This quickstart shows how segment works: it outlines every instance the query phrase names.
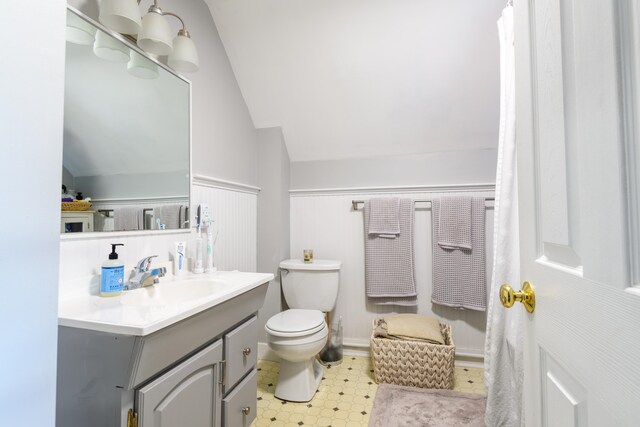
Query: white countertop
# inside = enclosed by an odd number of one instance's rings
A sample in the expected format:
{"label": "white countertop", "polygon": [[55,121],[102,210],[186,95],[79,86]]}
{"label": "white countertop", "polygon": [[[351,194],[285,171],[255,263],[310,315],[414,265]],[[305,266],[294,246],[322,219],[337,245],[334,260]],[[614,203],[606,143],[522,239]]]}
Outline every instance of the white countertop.
{"label": "white countertop", "polygon": [[160,278],[160,283],[155,285],[130,291],[124,291],[121,295],[114,297],[101,297],[97,295],[81,294],[69,296],[59,301],[58,318],[58,325],[119,334],[143,336],[150,334],[179,321],[220,304],[251,290],[273,279],[275,275],[264,273],[248,273],[234,271]]}

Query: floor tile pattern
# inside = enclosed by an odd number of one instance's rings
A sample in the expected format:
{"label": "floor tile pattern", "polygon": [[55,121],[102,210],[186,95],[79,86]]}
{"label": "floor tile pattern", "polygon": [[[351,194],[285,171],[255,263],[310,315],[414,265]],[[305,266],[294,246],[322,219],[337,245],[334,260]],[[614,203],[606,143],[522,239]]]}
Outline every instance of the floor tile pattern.
{"label": "floor tile pattern", "polygon": [[[359,427],[368,425],[370,415],[377,387],[373,377],[373,368],[369,357],[345,357],[342,363],[325,367],[323,379],[315,396],[310,402],[301,403],[285,402],[278,399],[273,396],[278,375],[279,363],[262,360],[258,361],[258,406],[257,417],[251,427],[298,427],[302,426],[325,427]],[[483,382],[483,369],[455,367],[455,375],[454,390],[485,394]]]}

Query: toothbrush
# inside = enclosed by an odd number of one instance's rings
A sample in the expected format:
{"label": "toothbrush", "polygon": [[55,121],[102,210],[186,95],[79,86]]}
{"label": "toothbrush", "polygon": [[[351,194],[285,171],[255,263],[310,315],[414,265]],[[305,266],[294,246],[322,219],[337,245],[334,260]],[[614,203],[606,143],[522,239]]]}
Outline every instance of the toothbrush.
{"label": "toothbrush", "polygon": [[198,274],[203,273],[202,246],[202,227],[198,223],[197,228],[196,248],[195,257],[195,265],[192,273]]}
{"label": "toothbrush", "polygon": [[213,235],[213,221],[209,218],[207,222],[207,261],[206,265],[205,272],[214,272],[218,269],[213,265],[213,246],[214,242]]}

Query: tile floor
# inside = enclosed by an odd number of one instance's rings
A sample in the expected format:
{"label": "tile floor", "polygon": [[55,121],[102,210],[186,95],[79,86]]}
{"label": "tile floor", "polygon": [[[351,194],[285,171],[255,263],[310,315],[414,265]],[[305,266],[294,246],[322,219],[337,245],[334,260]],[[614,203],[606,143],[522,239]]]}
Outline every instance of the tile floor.
{"label": "tile floor", "polygon": [[[278,374],[279,363],[263,360],[258,361],[258,408],[256,420],[252,423],[252,427],[268,426],[273,427],[327,426],[336,427],[354,427],[367,426],[377,387],[373,377],[373,368],[369,357],[345,357],[341,364],[325,368],[324,377],[315,396],[310,402],[302,403],[285,402],[273,397]],[[484,393],[483,370],[478,368],[468,368],[456,367],[454,390],[476,393]]]}

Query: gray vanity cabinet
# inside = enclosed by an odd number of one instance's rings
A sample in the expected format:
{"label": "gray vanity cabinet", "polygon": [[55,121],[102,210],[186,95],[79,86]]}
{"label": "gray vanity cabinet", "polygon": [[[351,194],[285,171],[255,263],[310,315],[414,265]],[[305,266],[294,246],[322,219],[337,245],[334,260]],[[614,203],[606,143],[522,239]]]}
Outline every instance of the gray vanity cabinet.
{"label": "gray vanity cabinet", "polygon": [[258,328],[257,312],[264,300],[268,281],[259,286],[224,302],[145,336],[133,336],[60,326],[58,330],[58,362],[57,427],[125,427],[131,425],[143,427],[248,427],[255,417],[257,400],[256,364]]}
{"label": "gray vanity cabinet", "polygon": [[138,419],[141,426],[150,427],[195,426],[220,426],[221,413],[220,396],[221,392],[220,375],[219,369],[222,364],[223,345],[220,339],[199,352],[142,388],[137,391],[138,411]]}

